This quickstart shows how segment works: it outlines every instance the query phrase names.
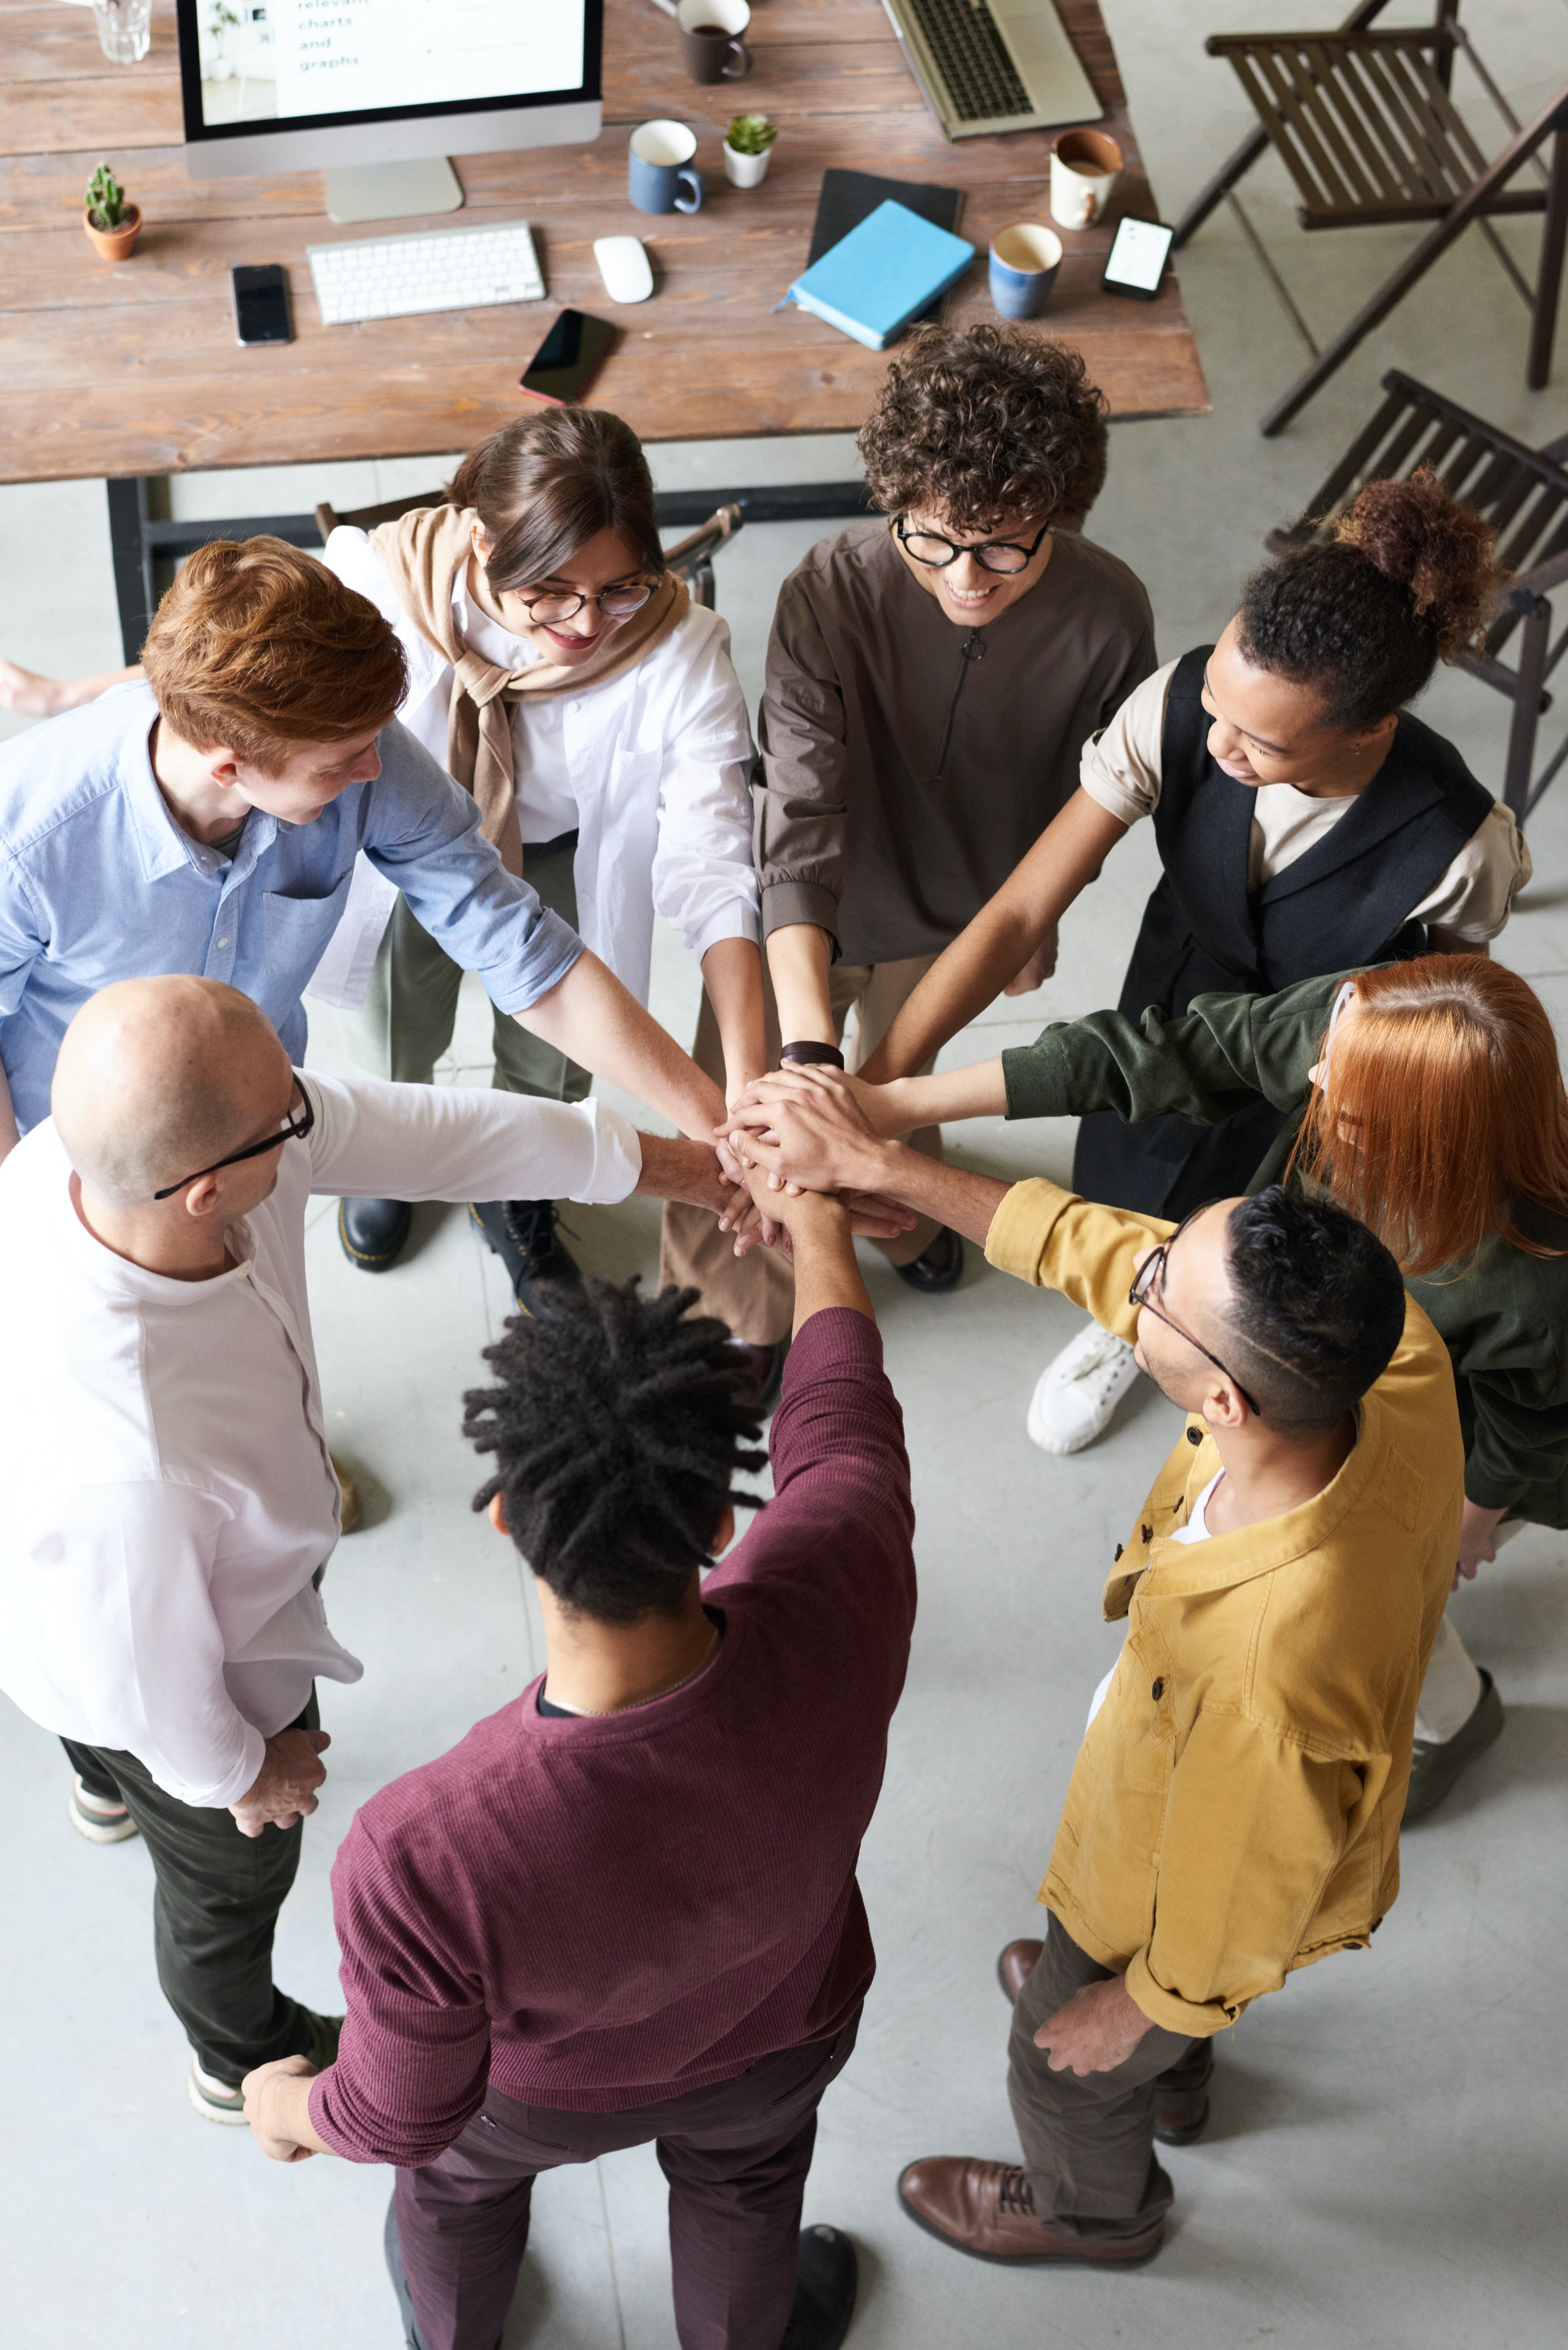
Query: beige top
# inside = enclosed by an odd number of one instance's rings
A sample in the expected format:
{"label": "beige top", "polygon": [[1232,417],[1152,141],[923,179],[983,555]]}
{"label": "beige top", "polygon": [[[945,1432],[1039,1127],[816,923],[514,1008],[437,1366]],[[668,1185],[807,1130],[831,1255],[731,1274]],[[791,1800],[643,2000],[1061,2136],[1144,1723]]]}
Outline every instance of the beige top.
{"label": "beige top", "polygon": [[[1532,876],[1532,860],[1508,807],[1495,800],[1491,811],[1428,895],[1411,910],[1411,916],[1476,946],[1496,936],[1507,923],[1513,898]],[[1161,786],[1161,745],[1168,690],[1178,663],[1171,660],[1135,688],[1106,726],[1092,735],[1083,748],[1080,774],[1081,785],[1098,805],[1129,826],[1155,810]],[[1249,890],[1255,890],[1308,850],[1354,804],[1352,797],[1321,799],[1302,793],[1289,784],[1256,786],[1248,875]]]}

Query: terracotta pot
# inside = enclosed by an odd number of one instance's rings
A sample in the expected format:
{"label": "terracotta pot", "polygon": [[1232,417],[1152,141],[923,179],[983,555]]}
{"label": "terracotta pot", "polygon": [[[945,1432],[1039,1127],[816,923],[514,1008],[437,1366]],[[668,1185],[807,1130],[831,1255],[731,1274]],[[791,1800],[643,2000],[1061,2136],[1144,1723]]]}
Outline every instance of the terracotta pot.
{"label": "terracotta pot", "polygon": [[127,218],[112,231],[96,228],[89,216],[89,209],[84,204],[83,225],[88,237],[100,256],[110,261],[119,261],[130,256],[137,242],[142,223],[140,208],[133,203],[127,207]]}

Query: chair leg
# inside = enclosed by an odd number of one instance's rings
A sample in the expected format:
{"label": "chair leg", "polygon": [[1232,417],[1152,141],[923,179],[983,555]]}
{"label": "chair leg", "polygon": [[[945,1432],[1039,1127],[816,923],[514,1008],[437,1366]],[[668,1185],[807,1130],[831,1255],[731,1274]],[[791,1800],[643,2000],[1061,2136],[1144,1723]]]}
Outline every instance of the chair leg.
{"label": "chair leg", "polygon": [[[1530,784],[1547,655],[1552,607],[1544,598],[1531,596],[1521,630],[1521,648],[1505,770],[1504,800],[1518,823],[1523,824],[1531,801]],[[1521,591],[1515,590],[1511,600],[1518,605]]]}
{"label": "chair leg", "polygon": [[1534,302],[1534,313],[1526,380],[1531,390],[1543,390],[1549,381],[1565,248],[1568,244],[1568,120],[1562,120],[1555,130]]}
{"label": "chair leg", "polygon": [[1176,228],[1172,250],[1180,250],[1269,147],[1267,133],[1258,129],[1231,155],[1219,172],[1209,182],[1185,211]]}

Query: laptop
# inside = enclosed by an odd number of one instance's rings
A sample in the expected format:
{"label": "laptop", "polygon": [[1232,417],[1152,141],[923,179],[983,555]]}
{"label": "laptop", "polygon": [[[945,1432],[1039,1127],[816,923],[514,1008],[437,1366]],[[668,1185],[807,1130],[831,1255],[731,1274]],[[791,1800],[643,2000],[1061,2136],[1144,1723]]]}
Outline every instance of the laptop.
{"label": "laptop", "polygon": [[926,102],[950,141],[970,136],[1100,120],[1105,113],[1052,0],[882,0]]}

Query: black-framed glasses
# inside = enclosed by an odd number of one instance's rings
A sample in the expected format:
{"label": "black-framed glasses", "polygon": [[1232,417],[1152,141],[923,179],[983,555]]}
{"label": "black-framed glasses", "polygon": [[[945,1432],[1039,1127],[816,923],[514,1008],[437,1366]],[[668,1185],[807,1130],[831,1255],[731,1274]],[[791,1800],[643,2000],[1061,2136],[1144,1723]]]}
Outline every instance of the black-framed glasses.
{"label": "black-framed glasses", "polygon": [[1255,1417],[1263,1418],[1260,1406],[1223,1362],[1150,1300],[1157,1284],[1163,1292],[1165,1270],[1170,1250],[1189,1225],[1216,1202],[1209,1201],[1192,1209],[1166,1240],[1151,1251],[1136,1274],[1128,1294],[1128,1303],[1148,1312],[1179,1335],[1227,1378]]}
{"label": "black-framed glasses", "polygon": [[292,1109],[273,1135],[226,1155],[218,1161],[156,1191],[153,1196],[156,1201],[165,1200],[203,1176],[266,1154],[292,1139],[305,1139],[312,1130],[315,1123],[314,1107],[306,1090],[295,1080],[301,1105],[297,1111]]}
{"label": "black-framed glasses", "polygon": [[603,591],[545,594],[520,598],[531,619],[536,625],[550,625],[574,618],[587,603],[597,604],[606,617],[618,619],[630,617],[646,605],[655,589],[648,581],[638,581],[611,587]]}
{"label": "black-framed glasses", "polygon": [[1050,532],[1050,523],[1044,525],[1031,544],[992,540],[977,546],[960,546],[935,533],[907,531],[908,515],[898,516],[894,531],[901,546],[914,560],[929,567],[946,568],[964,554],[971,556],[983,567],[1000,575],[1015,575],[1026,568]]}

